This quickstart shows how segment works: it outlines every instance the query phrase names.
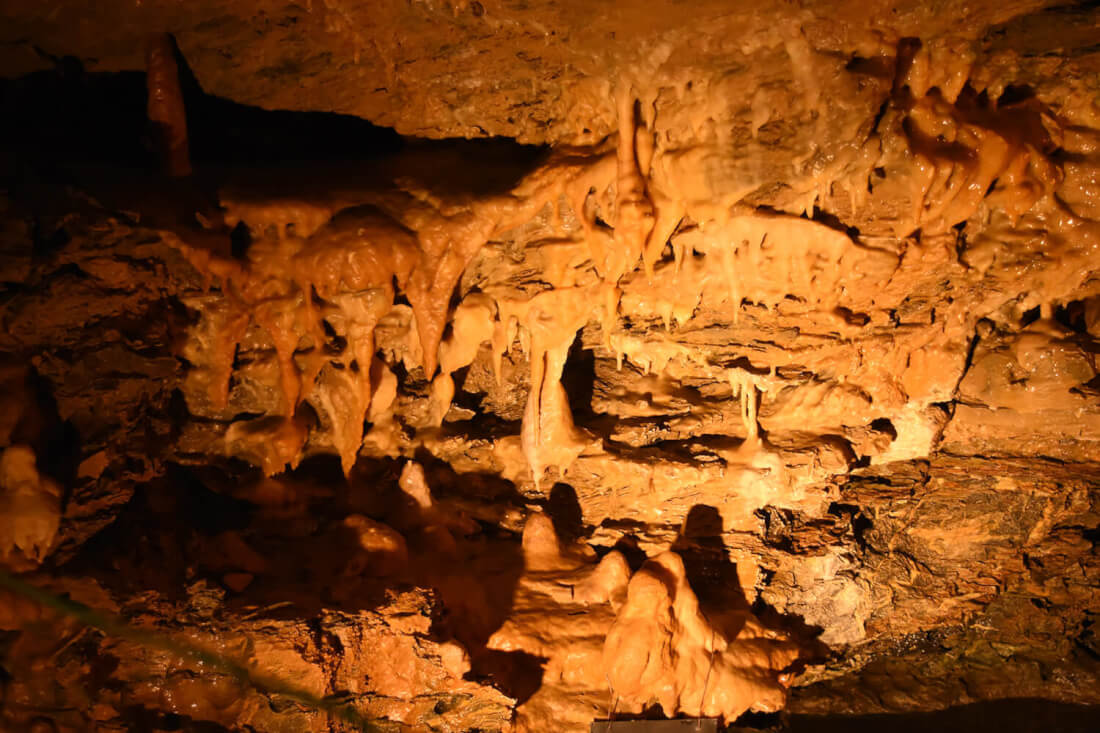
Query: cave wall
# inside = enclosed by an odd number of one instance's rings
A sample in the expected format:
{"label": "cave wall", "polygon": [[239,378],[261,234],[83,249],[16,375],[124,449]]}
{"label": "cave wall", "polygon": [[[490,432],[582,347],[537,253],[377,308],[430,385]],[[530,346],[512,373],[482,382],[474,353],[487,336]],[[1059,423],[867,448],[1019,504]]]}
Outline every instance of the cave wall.
{"label": "cave wall", "polygon": [[[348,724],[347,711],[405,730],[585,730],[590,720],[651,710],[775,727],[838,716],[910,712],[1022,697],[1080,706],[1097,703],[1097,340],[1100,336],[1097,55],[1095,9],[1020,3],[938,13],[923,6],[785,5],[736,12],[719,5],[592,8],[561,4],[326,4],[110,8],[77,24],[64,4],[4,7],[4,71],[17,76],[72,54],[87,72],[143,69],[145,35],[169,30],[204,93],[268,108],[350,113],[422,138],[505,136],[521,141],[412,141],[359,162],[320,160],[205,167],[182,181],[100,167],[33,175],[35,154],[4,149],[19,166],[5,181],[2,265],[5,381],[3,558],[22,577],[141,627],[219,650],[254,672],[243,677],[92,630],[7,594],[4,720],[78,730],[211,724],[268,731]],[[293,679],[313,697],[291,702],[261,674]],[[740,718],[787,708],[789,718]],[[330,117],[303,133],[325,136]]]}

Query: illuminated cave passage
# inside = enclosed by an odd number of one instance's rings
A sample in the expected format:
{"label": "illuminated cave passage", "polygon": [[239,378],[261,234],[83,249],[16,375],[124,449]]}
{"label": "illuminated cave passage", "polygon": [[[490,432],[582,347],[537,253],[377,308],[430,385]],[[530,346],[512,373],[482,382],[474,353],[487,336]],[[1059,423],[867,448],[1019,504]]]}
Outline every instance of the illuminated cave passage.
{"label": "illuminated cave passage", "polygon": [[0,622],[0,731],[638,731],[679,719],[710,731],[1091,731],[1100,727],[1100,376],[1100,12],[1094,4],[976,2],[951,10],[869,3],[651,3],[503,2],[103,3],[94,15],[55,0],[0,3]]}

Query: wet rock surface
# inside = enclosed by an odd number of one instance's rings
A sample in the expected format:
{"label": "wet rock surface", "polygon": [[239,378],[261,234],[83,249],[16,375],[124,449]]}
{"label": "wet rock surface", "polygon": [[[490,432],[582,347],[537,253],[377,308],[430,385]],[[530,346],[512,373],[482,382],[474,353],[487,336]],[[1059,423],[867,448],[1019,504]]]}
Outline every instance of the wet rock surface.
{"label": "wet rock surface", "polygon": [[[1094,8],[978,4],[952,17],[911,6],[877,14],[845,4],[732,11],[702,3],[689,20],[673,5],[582,10],[567,3],[364,6],[328,3],[101,9],[126,23],[75,22],[65,3],[6,4],[0,69],[12,77],[58,61],[57,69],[2,82],[20,112],[4,123],[35,144],[4,143],[0,227],[0,563],[19,578],[96,610],[101,629],[5,587],[0,596],[0,720],[12,730],[585,730],[592,719],[713,715],[735,730],[1004,725],[1006,730],[1092,729],[1099,689],[1100,408],[1097,401],[1100,122]],[[96,73],[143,68],[145,34],[170,30],[179,46],[196,173],[180,179],[149,173],[133,76]],[[420,137],[505,135],[521,142],[408,140],[355,119],[251,110],[241,106],[351,113]],[[72,125],[82,104],[100,123]]]}

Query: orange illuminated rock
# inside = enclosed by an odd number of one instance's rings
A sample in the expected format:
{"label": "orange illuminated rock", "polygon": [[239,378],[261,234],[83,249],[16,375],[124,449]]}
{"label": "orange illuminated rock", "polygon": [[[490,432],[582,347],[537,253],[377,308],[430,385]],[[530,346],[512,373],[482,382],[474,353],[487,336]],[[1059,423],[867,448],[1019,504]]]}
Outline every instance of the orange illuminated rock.
{"label": "orange illuminated rock", "polygon": [[[804,3],[536,2],[163,3],[103,1],[94,18],[75,18],[67,2],[0,2],[0,66],[52,67],[2,85],[18,124],[24,89],[99,89],[109,71],[141,67],[147,34],[171,27],[203,90],[272,109],[343,110],[422,138],[510,136],[504,140],[400,140],[400,151],[333,161],[290,161],[293,146],[273,146],[269,167],[202,166],[194,185],[217,180],[219,213],[195,211],[175,190],[107,196],[88,181],[120,172],[75,168],[63,188],[13,145],[17,171],[0,194],[0,561],[19,571],[96,573],[117,588],[128,619],[195,639],[299,681],[309,692],[408,730],[504,730],[585,731],[593,720],[641,715],[735,719],[747,711],[906,713],[1023,696],[1098,704],[1096,478],[1100,452],[1100,121],[1095,4],[976,0],[963,4]],[[13,602],[3,624],[27,615],[36,632],[5,639],[0,728],[22,730],[43,714],[59,729],[126,729],[135,710],[229,729],[332,730],[331,716],[140,646],[49,630],[52,617]],[[158,35],[147,68],[147,116],[167,133],[168,173],[185,173],[187,136],[174,48]],[[244,117],[301,125],[302,140],[327,143],[326,129],[371,130],[363,121],[242,111],[196,92],[195,152],[206,134],[232,139]],[[53,162],[74,141],[41,129]],[[817,650],[789,695],[800,650]]]}
{"label": "orange illuminated rock", "polygon": [[784,708],[790,676],[784,671],[800,657],[800,648],[782,634],[765,629],[752,614],[744,610],[734,624],[727,614],[721,629],[705,616],[686,577],[683,561],[675,552],[667,552],[652,559],[630,579],[626,601],[608,633],[604,649],[604,661],[608,682],[623,712],[639,713],[656,702],[669,717],[681,714],[690,717],[717,717],[730,722],[746,711],[775,712]]}
{"label": "orange illuminated rock", "polygon": [[148,97],[147,112],[149,120],[152,124],[163,166],[168,175],[176,177],[191,175],[191,168],[186,117],[175,56],[175,44],[170,34],[151,34],[148,40],[146,56],[146,68]]}
{"label": "orange illuminated rock", "polygon": [[526,568],[514,594],[511,614],[504,624],[490,639],[488,647],[503,651],[522,651],[545,659],[541,685],[533,696],[517,709],[517,731],[559,730],[563,731],[586,730],[591,720],[606,716],[610,703],[601,660],[604,639],[624,598],[629,569],[623,557],[617,552],[610,553],[597,563],[595,555],[587,545],[561,545],[549,517],[534,513],[528,520],[523,533],[523,553]]}
{"label": "orange illuminated rock", "polygon": [[28,565],[32,567],[41,563],[52,548],[61,520],[61,488],[50,478],[39,473],[34,451],[25,444],[6,447],[0,455],[0,563],[18,568]]}
{"label": "orange illuminated rock", "polygon": [[343,525],[351,530],[358,546],[348,560],[344,572],[349,575],[365,574],[378,577],[397,576],[404,573],[408,565],[408,552],[404,537],[395,530],[388,526],[360,515],[350,515],[343,520]]}
{"label": "orange illuminated rock", "polygon": [[633,577],[622,555],[614,550],[598,561],[586,545],[562,545],[548,517],[536,513],[529,518],[522,537],[526,569],[515,594],[512,614],[490,641],[491,649],[520,651],[546,658],[541,688],[517,710],[519,730],[584,730],[591,719],[608,716],[612,703],[618,712],[638,714],[657,703],[668,716],[736,718],[747,710],[773,712],[783,708],[790,677],[785,671],[800,657],[800,648],[780,633],[768,630],[749,612],[725,613],[716,621],[708,620],[687,580],[683,562],[676,553],[666,552],[649,561]]}

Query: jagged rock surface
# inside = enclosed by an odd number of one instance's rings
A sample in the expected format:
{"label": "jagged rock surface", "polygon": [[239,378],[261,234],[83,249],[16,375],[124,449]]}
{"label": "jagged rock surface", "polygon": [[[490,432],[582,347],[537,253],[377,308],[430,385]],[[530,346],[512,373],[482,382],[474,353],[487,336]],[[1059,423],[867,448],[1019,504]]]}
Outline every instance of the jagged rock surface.
{"label": "jagged rock surface", "polygon": [[[924,711],[1013,697],[1100,704],[1098,553],[1100,440],[1096,355],[1100,346],[1100,121],[1095,9],[975,3],[964,15],[933,14],[921,4],[877,14],[864,3],[731,12],[705,2],[686,20],[678,4],[583,11],[573,4],[416,3],[390,7],[326,3],[100,9],[128,24],[71,23],[64,3],[5,4],[3,68],[16,74],[40,63],[30,49],[80,56],[93,69],[139,69],[142,33],[171,30],[205,90],[262,106],[347,112],[424,137],[502,135],[556,146],[539,157],[521,150],[418,148],[358,170],[301,166],[261,176],[226,171],[210,208],[188,188],[9,185],[2,208],[3,458],[37,457],[37,486],[61,487],[34,536],[14,533],[6,563],[86,602],[144,625],[270,650],[254,662],[401,729],[501,729],[554,723],[571,731],[616,708],[611,684],[592,665],[605,647],[628,577],[651,577],[671,549],[705,614],[735,607],[798,647],[782,664],[752,665],[768,700],[790,682],[789,711],[808,716]],[[59,727],[132,724],[133,711],[257,729],[323,729],[331,720],[236,681],[200,675],[173,660],[19,609],[2,628],[26,630],[5,648],[5,720],[22,726],[45,714]],[[581,542],[572,566],[540,569],[520,552],[519,530],[544,507]],[[630,560],[618,587],[587,600],[574,594],[598,556]],[[395,682],[366,655],[373,644],[412,666]],[[626,707],[674,699],[639,685]],[[78,700],[91,712],[70,720],[48,712]],[[248,252],[231,252],[229,231],[250,232]],[[55,659],[64,674],[48,691],[41,675]]]}

